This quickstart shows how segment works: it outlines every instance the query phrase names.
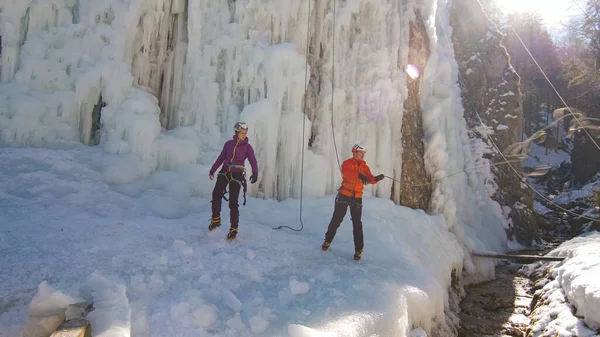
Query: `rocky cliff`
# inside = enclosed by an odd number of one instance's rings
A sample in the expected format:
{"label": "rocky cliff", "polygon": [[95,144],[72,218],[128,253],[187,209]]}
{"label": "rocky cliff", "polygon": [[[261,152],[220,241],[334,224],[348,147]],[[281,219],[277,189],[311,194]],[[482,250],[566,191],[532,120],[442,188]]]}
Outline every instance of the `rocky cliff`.
{"label": "rocky cliff", "polygon": [[[521,130],[523,112],[519,77],[512,67],[508,53],[502,45],[502,34],[490,20],[478,2],[474,6],[472,1],[456,0],[453,4],[451,23],[453,29],[452,40],[457,61],[459,66],[465,116],[473,137],[480,137],[487,146],[486,157],[495,164],[503,163],[492,168],[498,188],[492,198],[498,201],[509,218],[509,236],[526,245],[538,239],[538,229],[533,207],[532,191],[517,176],[523,176],[517,151]],[[506,165],[506,159],[511,163]]]}

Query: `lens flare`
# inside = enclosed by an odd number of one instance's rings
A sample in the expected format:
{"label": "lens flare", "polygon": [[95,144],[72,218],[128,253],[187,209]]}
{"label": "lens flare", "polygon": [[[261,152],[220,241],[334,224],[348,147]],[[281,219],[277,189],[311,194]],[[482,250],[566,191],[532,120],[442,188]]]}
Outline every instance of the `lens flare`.
{"label": "lens flare", "polygon": [[417,67],[411,64],[408,64],[406,67],[406,71],[409,76],[413,79],[415,79],[419,77],[419,71]]}

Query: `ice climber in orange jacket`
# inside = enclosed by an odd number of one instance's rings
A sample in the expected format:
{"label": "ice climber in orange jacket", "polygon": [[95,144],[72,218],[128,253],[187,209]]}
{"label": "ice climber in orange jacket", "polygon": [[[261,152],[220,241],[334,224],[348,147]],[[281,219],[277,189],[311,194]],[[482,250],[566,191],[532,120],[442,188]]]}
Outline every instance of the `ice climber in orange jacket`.
{"label": "ice climber in orange jacket", "polygon": [[343,220],[349,206],[353,227],[353,231],[355,250],[354,260],[361,260],[364,245],[362,225],[362,194],[365,184],[375,184],[384,178],[383,173],[377,176],[373,176],[369,168],[363,159],[366,152],[366,147],[360,144],[355,144],[352,149],[353,157],[344,161],[341,167],[343,181],[336,197],[334,212],[326,233],[324,242],[322,246],[323,252],[329,248],[338,228]]}

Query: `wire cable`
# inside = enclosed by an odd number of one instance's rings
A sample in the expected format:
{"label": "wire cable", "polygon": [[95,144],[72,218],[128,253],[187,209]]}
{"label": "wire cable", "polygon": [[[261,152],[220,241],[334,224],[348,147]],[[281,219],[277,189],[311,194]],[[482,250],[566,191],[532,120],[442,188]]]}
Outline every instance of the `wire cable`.
{"label": "wire cable", "polygon": [[596,141],[589,133],[586,127],[580,122],[575,113],[573,113],[571,109],[567,104],[563,98],[548,77],[537,61],[533,56],[530,51],[522,40],[520,36],[512,26],[511,27],[512,31],[514,32],[518,39],[521,43],[540,71],[551,87],[560,99],[562,103],[563,103],[565,107],[573,117],[588,136],[597,148],[600,150],[600,147]]}
{"label": "wire cable", "polygon": [[[585,219],[596,222],[600,222],[600,220],[584,216],[583,214],[579,214],[569,210],[557,204],[535,189],[509,162],[501,150],[500,150],[491,137],[487,136],[487,138],[509,166],[514,173],[519,177],[520,181],[528,186],[533,191],[548,202],[553,205],[557,208],[563,211],[576,216],[576,217]],[[485,125],[473,103],[469,100],[468,100],[479,121],[483,125]],[[452,45],[444,27],[443,23],[441,23],[440,26],[449,46]],[[461,72],[457,72],[459,80],[464,89],[466,87],[462,77],[460,73]],[[436,13],[439,19],[439,13]]]}

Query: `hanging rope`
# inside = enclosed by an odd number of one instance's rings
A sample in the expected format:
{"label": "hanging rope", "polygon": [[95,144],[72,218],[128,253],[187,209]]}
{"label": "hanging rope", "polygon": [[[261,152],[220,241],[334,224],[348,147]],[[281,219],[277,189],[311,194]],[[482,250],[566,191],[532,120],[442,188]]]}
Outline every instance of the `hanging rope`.
{"label": "hanging rope", "polygon": [[307,26],[306,55],[305,68],[305,81],[304,85],[305,89],[303,113],[302,132],[302,140],[301,163],[301,173],[300,196],[300,201],[299,218],[301,226],[299,230],[285,225],[274,228],[274,230],[278,230],[283,228],[287,228],[296,231],[302,231],[304,226],[302,218],[303,200],[303,185],[304,163],[304,157],[305,153],[304,149],[305,143],[305,124],[307,113],[307,105],[306,101],[308,88],[308,60],[310,48],[310,22],[311,0],[308,1]]}
{"label": "hanging rope", "polygon": [[332,41],[332,63],[331,86],[331,121],[332,133],[334,145],[338,167],[341,173],[341,166],[338,152],[336,143],[334,123],[334,99],[335,77],[335,42],[336,20],[336,0],[333,0],[333,18]]}
{"label": "hanging rope", "polygon": [[[332,33],[332,59],[331,90],[331,122],[333,142],[338,166],[341,172],[341,165],[335,136],[334,119],[334,106],[335,72],[335,42],[336,20],[336,0],[333,0],[333,17],[332,24],[333,22]],[[302,157],[301,177],[300,208],[300,217],[301,229],[297,230],[288,226],[281,226],[274,228],[276,230],[284,228],[288,228],[295,231],[301,231],[304,227],[302,219],[303,188],[304,155],[305,118],[303,118],[303,129],[302,142],[303,146]],[[307,79],[308,75],[308,61],[310,34],[310,1],[308,1],[307,30],[307,53],[305,69],[305,84],[304,107],[304,116],[306,116]]]}

